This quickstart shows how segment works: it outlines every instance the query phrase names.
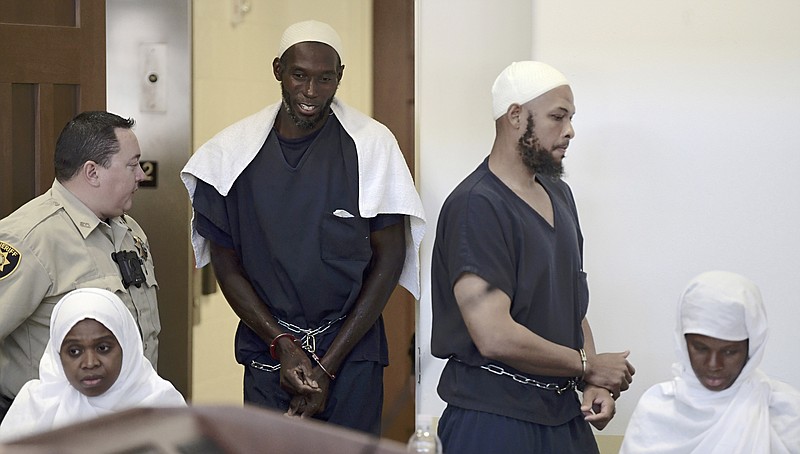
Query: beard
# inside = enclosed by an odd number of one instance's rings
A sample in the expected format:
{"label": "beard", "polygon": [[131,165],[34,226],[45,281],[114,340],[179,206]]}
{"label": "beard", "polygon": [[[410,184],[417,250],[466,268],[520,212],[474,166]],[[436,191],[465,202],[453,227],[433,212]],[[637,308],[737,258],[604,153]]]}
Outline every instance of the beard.
{"label": "beard", "polygon": [[292,109],[290,101],[290,95],[281,82],[282,100],[282,104],[284,109],[296,126],[301,129],[309,130],[313,129],[323,121],[330,111],[330,107],[332,103],[333,96],[329,99],[317,115],[310,118],[302,117],[296,113],[294,109]]}
{"label": "beard", "polygon": [[541,145],[533,130],[534,126],[533,116],[529,112],[526,131],[520,138],[518,144],[518,149],[524,165],[535,174],[545,175],[556,178],[562,177],[564,173],[564,168],[562,163],[557,161],[553,158],[552,153]]}

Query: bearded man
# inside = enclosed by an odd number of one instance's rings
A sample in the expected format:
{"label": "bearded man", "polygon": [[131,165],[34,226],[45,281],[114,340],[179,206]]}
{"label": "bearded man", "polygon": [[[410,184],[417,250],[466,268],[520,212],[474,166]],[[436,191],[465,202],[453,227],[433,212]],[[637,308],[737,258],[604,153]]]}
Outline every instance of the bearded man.
{"label": "bearded man", "polygon": [[[575,110],[573,94],[565,75],[541,62],[525,61],[513,63],[498,76],[492,88],[496,135],[490,155],[449,195],[440,213],[432,258],[432,291],[433,319],[431,347],[433,355],[448,360],[439,381],[438,392],[447,405],[438,426],[445,452],[472,453],[497,452],[534,452],[589,453],[598,451],[589,423],[602,430],[615,414],[615,399],[628,388],[635,371],[624,352],[597,354],[586,314],[589,298],[582,254],[583,239],[571,190],[561,178],[565,154],[574,134],[572,120]],[[582,390],[582,402],[576,390]]]}
{"label": "bearded man", "polygon": [[341,37],[328,25],[314,20],[293,24],[283,33],[272,71],[281,88],[282,100],[220,132],[198,150],[180,173],[193,204],[192,237],[198,268],[211,261],[224,296],[241,320],[236,333],[235,352],[237,361],[244,366],[244,402],[284,411],[291,416],[310,417],[379,435],[383,392],[383,369],[389,361],[381,312],[398,282],[419,299],[418,249],[425,228],[422,204],[395,138],[386,127],[334,98],[344,72]]}

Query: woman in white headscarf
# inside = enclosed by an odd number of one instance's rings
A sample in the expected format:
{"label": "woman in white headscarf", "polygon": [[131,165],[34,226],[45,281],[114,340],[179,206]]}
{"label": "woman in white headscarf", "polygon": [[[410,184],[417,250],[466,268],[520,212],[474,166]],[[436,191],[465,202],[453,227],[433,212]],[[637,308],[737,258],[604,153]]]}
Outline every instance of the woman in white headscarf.
{"label": "woman in white headscarf", "polygon": [[[184,399],[171,383],[159,377],[144,355],[142,341],[134,319],[124,304],[115,294],[102,289],[87,288],[71,291],[55,305],[51,315],[50,338],[40,363],[39,378],[27,382],[18,393],[0,427],[0,440],[6,441],[134,407],[147,406],[186,406]],[[116,366],[109,367],[98,360],[87,366],[70,359],[79,355],[84,347],[82,343],[88,337],[75,337],[77,326],[95,326],[110,339],[97,344],[98,355],[121,347],[121,358],[116,357]],[[74,378],[78,374],[84,374],[81,379]],[[80,392],[71,382],[80,387]]]}
{"label": "woman in white headscarf", "polygon": [[673,365],[674,380],[652,386],[641,398],[632,416],[624,438],[621,454],[662,453],[734,454],[739,453],[800,453],[800,393],[789,385],[769,378],[758,367],[763,357],[767,335],[767,318],[758,287],[745,277],[730,272],[713,271],[700,274],[690,282],[679,302],[675,342],[679,361]]}

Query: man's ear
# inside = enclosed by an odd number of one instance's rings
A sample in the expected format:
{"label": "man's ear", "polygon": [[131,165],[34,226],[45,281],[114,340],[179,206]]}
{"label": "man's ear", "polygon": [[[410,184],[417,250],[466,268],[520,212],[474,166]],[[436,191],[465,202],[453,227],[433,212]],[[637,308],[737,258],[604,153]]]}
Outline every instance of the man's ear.
{"label": "man's ear", "polygon": [[345,65],[340,65],[340,66],[337,72],[338,79],[337,86],[341,83],[342,80],[345,67]]}
{"label": "man's ear", "polygon": [[513,103],[508,107],[505,115],[508,119],[513,128],[518,129],[521,127],[521,122],[522,108],[519,104]]}
{"label": "man's ear", "polygon": [[86,161],[81,167],[79,172],[79,176],[85,180],[88,184],[94,187],[98,187],[100,185],[100,181],[98,169],[100,165],[93,161]]}
{"label": "man's ear", "polygon": [[282,69],[281,65],[280,58],[276,57],[273,61],[272,63],[273,75],[274,76],[276,80],[280,81],[281,79],[281,73]]}

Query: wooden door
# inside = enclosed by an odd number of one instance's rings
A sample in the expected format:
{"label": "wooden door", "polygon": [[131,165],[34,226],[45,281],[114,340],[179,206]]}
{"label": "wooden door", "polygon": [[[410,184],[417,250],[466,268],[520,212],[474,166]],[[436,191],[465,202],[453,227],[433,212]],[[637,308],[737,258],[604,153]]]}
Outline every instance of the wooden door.
{"label": "wooden door", "polygon": [[57,137],[64,125],[79,112],[86,110],[105,110],[105,2],[101,0],[0,0],[0,218],[4,217],[29,200],[47,190],[54,179],[53,156]]}
{"label": "wooden door", "polygon": [[[373,56],[373,117],[388,127],[395,135],[413,176],[415,166],[414,85],[414,0],[374,0],[373,5]],[[385,393],[382,423],[384,437],[406,442],[415,429],[415,395],[413,338],[415,327],[415,301],[412,295],[403,288],[397,287],[383,312],[389,348],[390,366],[385,369],[384,378]]]}

